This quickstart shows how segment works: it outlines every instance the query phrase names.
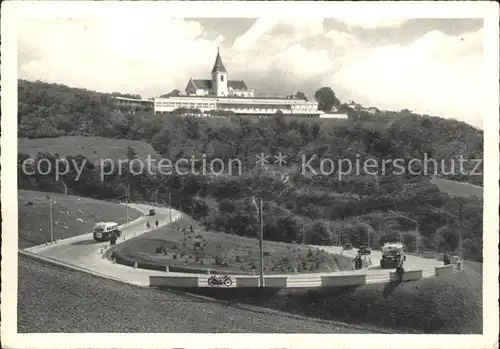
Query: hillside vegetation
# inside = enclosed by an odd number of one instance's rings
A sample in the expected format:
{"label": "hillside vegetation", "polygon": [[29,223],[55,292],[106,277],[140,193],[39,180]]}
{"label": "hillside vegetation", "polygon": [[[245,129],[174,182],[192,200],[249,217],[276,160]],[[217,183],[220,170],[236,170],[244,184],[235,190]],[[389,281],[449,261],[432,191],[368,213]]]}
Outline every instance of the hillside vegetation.
{"label": "hillside vegetation", "polygon": [[[390,163],[375,176],[373,167],[359,173],[341,174],[338,165],[326,175],[301,172],[302,157],[313,159],[310,164],[316,171],[321,167],[320,159],[348,159],[354,164],[371,159],[380,165],[383,160],[400,159],[406,165],[413,159],[432,158],[448,172],[435,171],[449,179],[482,185],[482,175],[462,174],[452,167],[451,159],[483,159],[483,133],[464,123],[416,114],[409,111],[377,113],[351,112],[348,122],[287,118],[282,115],[266,118],[198,118],[175,115],[156,115],[140,112],[125,114],[111,109],[109,95],[57,85],[20,81],[19,135],[25,137],[74,136],[81,135],[142,140],[151,144],[160,155],[173,163],[181,158],[219,159],[226,165],[236,158],[241,162],[242,174],[237,173],[238,166],[228,167],[220,174],[196,175],[147,173],[137,174],[136,168],[100,168],[88,163],[83,155],[71,157],[83,170],[78,180],[75,167],[62,177],[71,193],[102,199],[119,199],[124,197],[125,187],[131,185],[131,200],[156,200],[157,189],[159,202],[167,203],[170,194],[174,207],[189,214],[212,230],[218,230],[242,236],[257,237],[258,218],[252,196],[263,197],[264,233],[267,240],[316,244],[334,244],[348,241],[365,245],[370,237],[370,245],[376,247],[385,241],[402,238],[410,251],[416,249],[416,238],[420,235],[420,248],[456,252],[458,245],[458,202],[429,181],[437,166],[430,162],[427,174],[415,174],[425,166],[417,163],[411,165],[412,172],[398,173],[396,165]],[[462,221],[465,258],[482,261],[482,202],[476,198],[464,198]],[[60,192],[62,186],[51,176],[24,174],[20,165],[28,154],[19,154],[19,184],[21,188]],[[256,165],[256,154],[270,155],[267,167]],[[286,164],[279,166],[272,163],[280,153],[286,156]],[[47,158],[54,164],[59,155],[43,153],[38,158]],[[202,173],[203,163],[199,160],[193,169]],[[133,149],[126,154],[131,159],[139,155]],[[465,170],[471,171],[476,163],[465,163]],[[103,171],[111,173],[101,180]],[[347,171],[345,163],[340,169]],[[418,221],[418,232],[414,221]]]}
{"label": "hillside vegetation", "polygon": [[[109,256],[113,256],[119,263],[123,262],[132,266],[137,260],[139,267],[165,271],[165,266],[169,266],[171,271],[182,271],[203,272],[207,269],[215,270],[219,273],[240,275],[258,273],[259,263],[259,240],[218,232],[208,231],[198,226],[190,217],[183,217],[171,225],[161,228],[115,246],[107,252]],[[264,258],[264,270],[265,274],[328,272],[353,269],[352,259],[344,256],[334,255],[317,248],[311,248],[299,245],[274,242],[266,242],[263,252]]]}

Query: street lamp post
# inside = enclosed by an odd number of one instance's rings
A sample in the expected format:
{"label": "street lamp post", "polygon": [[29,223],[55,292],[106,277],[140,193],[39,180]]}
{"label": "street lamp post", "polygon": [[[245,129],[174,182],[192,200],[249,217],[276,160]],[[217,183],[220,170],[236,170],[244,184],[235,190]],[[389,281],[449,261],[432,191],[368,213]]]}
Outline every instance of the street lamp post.
{"label": "street lamp post", "polygon": [[450,213],[446,211],[430,205],[427,205],[432,208],[438,212],[449,216],[455,218],[459,220],[458,233],[459,243],[458,250],[458,254],[460,258],[463,258],[463,241],[462,237],[463,215],[463,202],[459,197],[458,201],[459,207],[458,206],[458,211],[459,215],[458,216]]}
{"label": "street lamp post", "polygon": [[[416,227],[416,253],[419,254],[419,244],[420,236],[419,229],[419,225],[418,221],[410,218],[401,214],[396,212],[391,212],[399,217],[406,219],[411,222],[415,223]],[[400,238],[402,234],[400,232]]]}

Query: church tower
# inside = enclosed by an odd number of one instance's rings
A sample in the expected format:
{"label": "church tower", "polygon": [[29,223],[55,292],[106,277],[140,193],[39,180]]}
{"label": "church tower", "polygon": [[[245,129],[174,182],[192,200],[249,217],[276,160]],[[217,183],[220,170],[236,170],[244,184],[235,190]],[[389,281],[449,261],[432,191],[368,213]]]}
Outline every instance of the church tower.
{"label": "church tower", "polygon": [[219,51],[219,47],[218,49],[216,59],[211,73],[212,75],[212,93],[219,97],[228,95],[228,75],[227,71],[222,62],[222,60]]}

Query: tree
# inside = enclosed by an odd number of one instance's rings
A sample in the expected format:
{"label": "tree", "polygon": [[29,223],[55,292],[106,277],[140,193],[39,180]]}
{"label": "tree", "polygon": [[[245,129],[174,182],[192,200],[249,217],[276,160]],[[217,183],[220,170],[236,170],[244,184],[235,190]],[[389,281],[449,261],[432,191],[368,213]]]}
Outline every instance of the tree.
{"label": "tree", "polygon": [[170,92],[166,94],[161,96],[162,97],[179,96],[181,95],[181,92],[177,89],[175,89]]}
{"label": "tree", "polygon": [[137,158],[137,154],[133,148],[129,146],[127,148],[127,158],[130,160]]}
{"label": "tree", "polygon": [[317,90],[315,94],[315,98],[316,100],[319,104],[318,108],[321,110],[326,112],[331,111],[334,106],[337,107],[340,105],[340,101],[337,99],[335,94],[333,90],[329,87],[323,87],[318,90]]}

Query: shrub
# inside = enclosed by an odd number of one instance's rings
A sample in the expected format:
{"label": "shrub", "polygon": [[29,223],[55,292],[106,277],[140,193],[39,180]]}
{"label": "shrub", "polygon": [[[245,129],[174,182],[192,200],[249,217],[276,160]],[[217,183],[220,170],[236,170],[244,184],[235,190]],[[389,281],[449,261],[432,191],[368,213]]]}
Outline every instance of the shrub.
{"label": "shrub", "polygon": [[270,252],[264,251],[263,254],[263,256],[270,256]]}
{"label": "shrub", "polygon": [[172,258],[176,260],[178,257],[176,253],[175,252],[172,256]]}
{"label": "shrub", "polygon": [[235,258],[235,262],[240,263],[242,262],[242,258],[240,256],[236,256]]}
{"label": "shrub", "polygon": [[197,242],[194,242],[194,247],[199,248],[197,247],[201,247],[201,243],[199,241],[195,241]]}

